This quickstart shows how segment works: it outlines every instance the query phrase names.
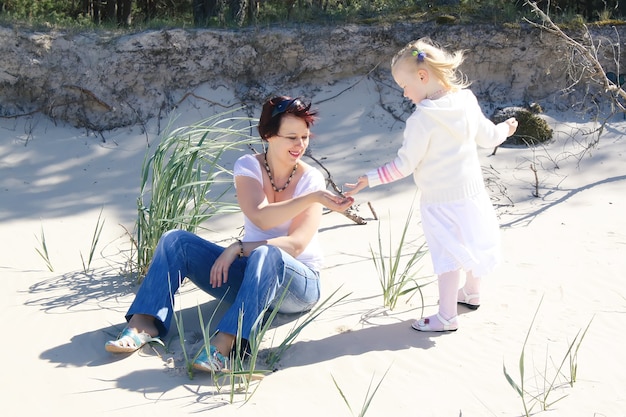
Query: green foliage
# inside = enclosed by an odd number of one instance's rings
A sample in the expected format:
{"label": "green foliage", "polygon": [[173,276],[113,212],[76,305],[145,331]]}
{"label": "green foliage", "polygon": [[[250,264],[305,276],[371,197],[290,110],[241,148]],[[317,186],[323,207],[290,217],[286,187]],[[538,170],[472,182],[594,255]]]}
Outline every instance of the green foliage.
{"label": "green foliage", "polygon": [[[257,385],[253,391],[250,386],[253,381],[259,381],[263,379],[265,374],[270,374],[272,370],[258,369],[258,362],[261,346],[271,328],[286,295],[288,291],[283,291],[280,297],[264,309],[253,326],[247,345],[242,338],[242,325],[243,311],[239,312],[237,333],[235,337],[234,351],[229,358],[230,367],[222,372],[212,372],[213,381],[219,392],[223,385],[221,380],[228,379],[230,388],[230,403],[234,403],[234,396],[236,392],[245,394],[245,401],[249,400],[259,386]],[[304,328],[323,313],[351,294],[347,294],[331,302],[340,288],[338,288],[328,297],[319,303],[308,313],[302,322],[298,319],[279,346],[272,349],[266,360],[266,364],[272,369],[279,360],[283,354],[292,344]],[[199,350],[194,356],[190,356],[187,351],[184,325],[182,311],[173,315],[178,331],[178,338],[182,349],[186,372],[191,380],[194,376],[193,363],[204,349],[210,352],[211,340],[215,336],[210,334],[210,328],[219,307],[224,301],[225,294],[213,311],[206,325],[200,306],[197,307],[203,343]],[[368,406],[376,390],[367,401]],[[179,275],[178,279],[183,280]]]}
{"label": "green foliage", "polygon": [[417,271],[413,272],[422,258],[427,252],[424,248],[425,242],[408,255],[408,259],[402,259],[407,257],[404,252],[408,249],[405,244],[413,210],[412,206],[409,212],[399,241],[396,245],[396,249],[393,249],[393,241],[390,230],[389,235],[389,249],[386,256],[383,247],[383,241],[381,233],[381,222],[378,226],[378,250],[377,254],[370,246],[371,256],[378,274],[379,280],[383,293],[383,302],[384,306],[392,310],[395,308],[398,300],[401,296],[417,290],[422,295],[421,289],[423,285],[420,285],[415,277]]}
{"label": "green foliage", "polygon": [[[118,27],[139,30],[169,27],[235,27],[259,25],[312,23],[321,24],[347,23],[370,24],[398,21],[437,21],[442,24],[473,23],[503,23],[518,22],[522,16],[531,17],[524,1],[498,0],[444,0],[427,2],[410,0],[286,0],[274,0],[239,2],[192,0],[177,1],[159,0],[143,3],[129,0],[132,6],[126,17],[116,9],[110,10],[97,0],[4,0],[0,15],[2,23],[63,28],[90,28],[101,26],[111,29]],[[554,21],[563,24],[582,22],[618,20],[625,14],[624,7],[615,0],[593,0],[582,4],[573,0],[550,1],[548,13]],[[194,8],[195,3],[214,6],[206,8]]]}
{"label": "green foliage", "polygon": [[577,379],[578,363],[578,352],[581,346],[582,342],[586,335],[593,320],[592,318],[582,333],[578,332],[576,336],[572,342],[570,346],[569,353],[569,372],[570,378],[569,383],[572,388]]}
{"label": "green foliage", "polygon": [[[340,289],[339,288],[323,301],[319,303],[309,312],[304,320],[300,324],[297,320],[292,329],[278,347],[272,350],[268,356],[266,363],[272,368],[278,362],[284,353],[292,344],[303,329],[319,316],[326,311],[350,295],[350,294],[343,295],[338,299],[330,303],[330,301]],[[279,308],[275,306],[269,318],[257,336],[257,339],[260,341],[269,328]],[[278,305],[282,302],[282,297],[281,300]]]}
{"label": "green foliage", "polygon": [[[390,368],[388,368],[372,392],[371,390],[373,381],[373,377],[369,384],[361,410],[357,416],[360,417],[364,417],[369,408],[374,396],[388,373]],[[339,385],[332,374],[331,376],[333,381],[342,398],[353,416],[355,415],[349,402]]]}
{"label": "green foliage", "polygon": [[83,266],[84,273],[87,274],[91,266],[91,263],[93,259],[96,249],[104,224],[104,220],[101,218],[103,209],[101,209],[96,224],[92,238],[90,250],[87,262],[85,261],[81,251],[80,255]]}
{"label": "green foliage", "polygon": [[80,2],[73,0],[5,0],[0,3],[1,7],[0,16],[4,22],[20,22],[48,26],[58,26],[62,27],[82,25],[85,23],[85,16],[81,13]]}
{"label": "green foliage", "polygon": [[41,227],[40,238],[35,237],[42,248],[34,248],[39,255],[44,261],[49,271],[52,272],[54,271],[49,255],[44,232],[43,225]]}
{"label": "green foliage", "polygon": [[[518,362],[519,378],[519,382],[516,382],[512,375],[508,372],[506,367],[503,363],[503,370],[505,378],[511,387],[516,391],[522,402],[524,412],[523,416],[530,417],[533,409],[538,404],[543,411],[548,410],[556,403],[567,396],[563,395],[554,400],[549,401],[550,396],[557,389],[561,387],[562,378],[565,378],[565,382],[573,387],[577,374],[578,364],[577,360],[580,347],[585,336],[592,322],[590,321],[583,332],[578,332],[573,340],[568,347],[559,364],[554,366],[554,371],[551,377],[548,367],[548,363],[547,354],[544,368],[539,376],[538,380],[541,381],[541,386],[536,386],[533,393],[527,384],[526,369],[526,350],[529,338],[540,307],[543,301],[543,296],[534,314],[523,344]],[[565,370],[565,363],[569,363],[569,369]],[[568,370],[569,374],[565,373]]]}
{"label": "green foliage", "polygon": [[510,107],[497,110],[491,118],[494,123],[498,123],[502,122],[510,117],[515,117],[518,122],[518,127],[514,135],[510,136],[503,144],[512,145],[531,146],[547,142],[553,138],[553,131],[545,120],[538,115],[542,110],[536,103],[528,107]]}
{"label": "green foliage", "polygon": [[194,125],[179,128],[165,135],[151,156],[147,155],[142,167],[140,194],[137,201],[138,216],[136,225],[137,267],[140,281],[146,271],[159,239],[166,231],[177,228],[193,232],[197,231],[201,223],[217,214],[239,211],[238,205],[222,200],[232,187],[232,173],[220,164],[221,157],[228,150],[237,149],[254,139],[248,133],[251,125],[256,122],[253,119],[228,115],[234,111],[215,115]]}
{"label": "green foliage", "polygon": [[71,0],[5,0],[2,2],[4,11],[5,12],[17,18],[22,18],[26,19],[30,18],[46,16],[51,19],[62,17],[72,18],[78,15],[80,11],[78,2]]}

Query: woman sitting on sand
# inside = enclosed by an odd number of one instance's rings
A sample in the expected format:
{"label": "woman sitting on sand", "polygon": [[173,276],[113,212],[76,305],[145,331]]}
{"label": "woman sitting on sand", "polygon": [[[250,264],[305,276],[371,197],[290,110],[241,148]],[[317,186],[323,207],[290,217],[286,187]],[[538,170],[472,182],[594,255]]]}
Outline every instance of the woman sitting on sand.
{"label": "woman sitting on sand", "polygon": [[241,316],[241,337],[248,341],[265,309],[285,295],[278,307],[280,312],[293,313],[308,311],[320,300],[319,272],[323,261],[318,235],[323,206],[336,211],[345,211],[353,202],[353,198],[344,198],[327,191],[322,173],[301,160],[309,144],[310,128],[316,119],[316,112],[297,98],[277,96],[264,103],[258,126],[260,136],[267,146],[265,154],[241,156],[234,165],[234,178],[238,202],[244,216],[244,237],[225,247],[207,241],[194,234],[181,230],[168,231],[160,239],[146,276],[125,317],[128,323],[118,339],[106,343],[105,350],[119,354],[134,352],[148,342],[159,341],[169,330],[174,309],[174,295],[185,277],[217,299],[223,299],[231,305],[217,326],[217,334],[211,338],[210,350],[204,348],[193,364],[195,369],[218,372],[225,369],[234,344]]}

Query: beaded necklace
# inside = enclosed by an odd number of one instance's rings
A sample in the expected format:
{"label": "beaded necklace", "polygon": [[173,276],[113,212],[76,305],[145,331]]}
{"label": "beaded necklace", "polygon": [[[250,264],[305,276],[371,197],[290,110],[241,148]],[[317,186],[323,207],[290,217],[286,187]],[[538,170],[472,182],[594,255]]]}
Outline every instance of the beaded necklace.
{"label": "beaded necklace", "polygon": [[280,188],[276,187],[275,183],[274,183],[272,174],[269,166],[267,160],[267,152],[265,152],[264,155],[264,163],[265,169],[267,173],[272,187],[275,192],[281,192],[285,190],[287,188],[291,181],[298,167],[298,163],[295,164],[293,169],[284,186]]}

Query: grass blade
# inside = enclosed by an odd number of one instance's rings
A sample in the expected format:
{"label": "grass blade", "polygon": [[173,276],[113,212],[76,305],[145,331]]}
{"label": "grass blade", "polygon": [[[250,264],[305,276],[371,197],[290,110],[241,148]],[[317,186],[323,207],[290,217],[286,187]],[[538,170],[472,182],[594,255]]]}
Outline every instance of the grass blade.
{"label": "grass blade", "polygon": [[40,233],[42,238],[35,237],[40,245],[42,249],[34,248],[39,255],[44,261],[47,267],[50,272],[54,272],[54,269],[51,263],[46,242],[44,230],[42,224]]}

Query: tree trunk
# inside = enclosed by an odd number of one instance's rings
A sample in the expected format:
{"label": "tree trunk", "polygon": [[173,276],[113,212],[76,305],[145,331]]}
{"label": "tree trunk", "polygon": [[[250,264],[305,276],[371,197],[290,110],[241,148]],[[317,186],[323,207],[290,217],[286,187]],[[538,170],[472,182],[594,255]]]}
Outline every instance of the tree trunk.
{"label": "tree trunk", "polygon": [[96,24],[100,24],[101,20],[101,7],[100,0],[87,0],[89,1],[91,5],[91,9],[92,13],[91,12],[93,22]]}
{"label": "tree trunk", "polygon": [[155,0],[137,0],[139,8],[143,17],[144,23],[152,20],[156,17],[156,13]]}
{"label": "tree trunk", "polygon": [[101,14],[101,21],[111,22],[116,22],[116,0],[103,0],[102,3],[104,3],[104,7]]}
{"label": "tree trunk", "polygon": [[208,25],[210,18],[216,16],[217,8],[217,0],[193,0],[193,12],[194,24],[197,26],[204,26]]}
{"label": "tree trunk", "polygon": [[238,26],[243,26],[247,20],[248,16],[248,0],[230,0],[230,12],[231,18],[233,22],[237,23]]}
{"label": "tree trunk", "polygon": [[131,23],[132,0],[117,0],[117,22],[118,26],[128,27]]}

